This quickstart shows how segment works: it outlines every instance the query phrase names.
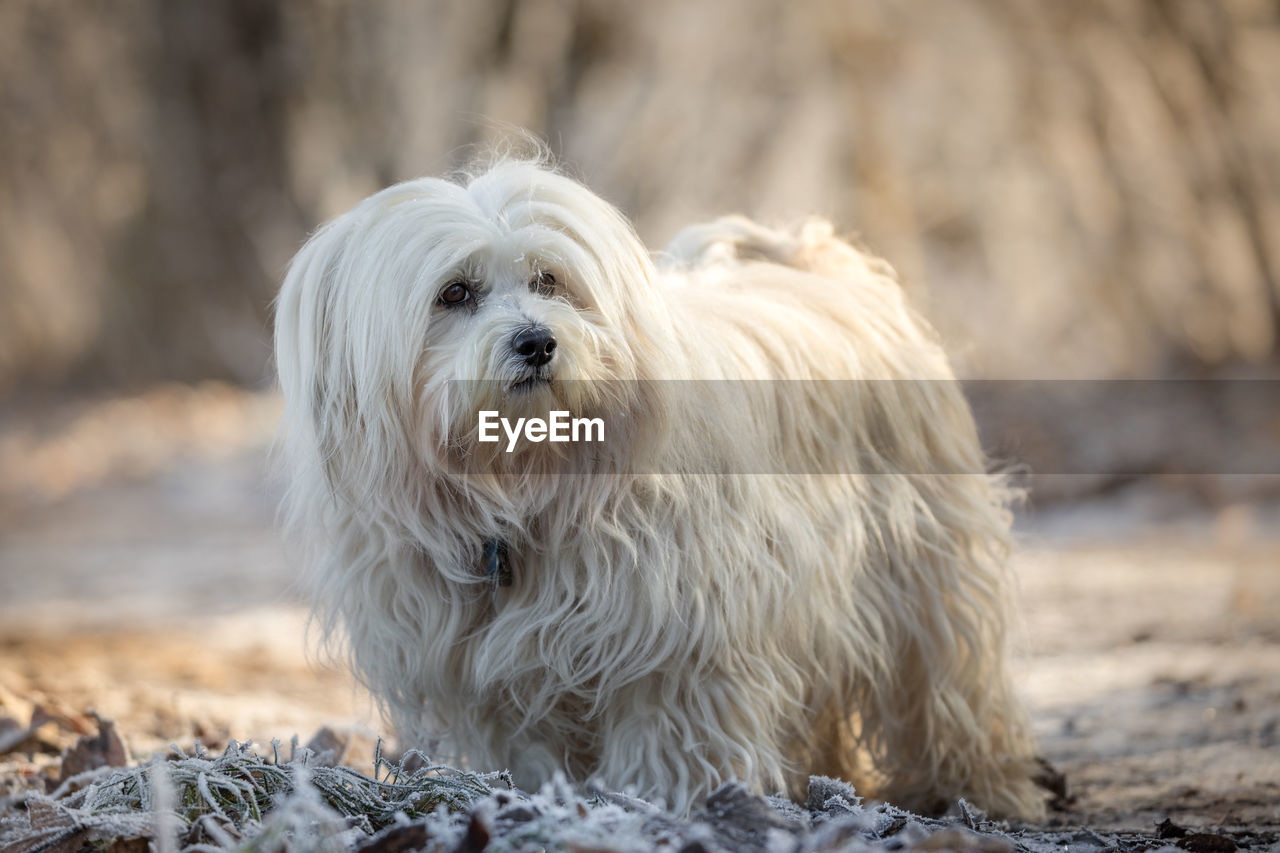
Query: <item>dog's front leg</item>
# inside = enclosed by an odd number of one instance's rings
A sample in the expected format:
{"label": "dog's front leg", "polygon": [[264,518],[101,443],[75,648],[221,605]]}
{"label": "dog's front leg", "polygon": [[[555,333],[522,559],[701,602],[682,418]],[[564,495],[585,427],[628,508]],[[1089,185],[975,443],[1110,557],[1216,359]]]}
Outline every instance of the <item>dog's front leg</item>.
{"label": "dog's front leg", "polygon": [[607,788],[635,787],[635,793],[648,799],[663,799],[674,812],[685,815],[705,796],[727,780],[742,780],[757,790],[763,782],[779,788],[782,784],[783,758],[770,737],[779,708],[773,707],[769,692],[759,685],[754,688],[718,676],[688,677],[646,679],[618,692],[605,711],[599,762],[593,774],[593,782]]}

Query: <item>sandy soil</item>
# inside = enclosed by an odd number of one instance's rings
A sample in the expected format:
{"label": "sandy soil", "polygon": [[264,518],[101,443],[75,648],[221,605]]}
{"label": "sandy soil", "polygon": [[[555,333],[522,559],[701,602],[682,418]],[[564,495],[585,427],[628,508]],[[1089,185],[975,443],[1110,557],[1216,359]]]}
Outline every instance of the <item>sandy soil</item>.
{"label": "sandy soil", "polygon": [[[0,419],[0,790],[34,767],[55,765],[58,751],[90,727],[87,708],[116,719],[135,757],[197,738],[214,748],[232,739],[307,738],[325,723],[365,733],[351,747],[372,757],[372,736],[380,725],[368,699],[340,671],[308,661],[304,607],[291,587],[295,573],[272,528],[276,488],[264,471],[274,400],[212,387],[162,390],[128,405],[64,406],[42,416]],[[1242,503],[1207,509],[1180,492],[1147,483],[1099,500],[1024,515],[1019,521],[1024,650],[1017,677],[1031,704],[1045,755],[1066,775],[1070,796],[1052,813],[1054,823],[1151,832],[1161,819],[1194,828],[1280,828],[1280,506]]]}
{"label": "sandy soil", "polygon": [[1072,795],[1059,819],[1101,828],[1150,829],[1164,818],[1194,828],[1280,825],[1280,544],[1275,507],[1233,506],[1212,514],[1172,508],[1166,496],[1137,493],[1027,521],[1017,564],[1022,581],[1028,654],[1019,668],[1020,683],[1029,698],[1045,754],[1066,774]]}

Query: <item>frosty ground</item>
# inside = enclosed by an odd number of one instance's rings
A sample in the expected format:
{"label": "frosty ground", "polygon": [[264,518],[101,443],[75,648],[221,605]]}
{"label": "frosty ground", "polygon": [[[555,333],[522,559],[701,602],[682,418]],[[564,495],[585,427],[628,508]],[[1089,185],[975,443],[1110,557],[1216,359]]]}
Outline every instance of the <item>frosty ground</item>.
{"label": "frosty ground", "polygon": [[[340,759],[370,776],[379,722],[368,701],[342,673],[307,660],[304,607],[291,585],[295,574],[273,530],[276,489],[264,473],[265,446],[276,411],[273,398],[212,388],[172,390],[142,406],[82,406],[0,421],[0,782],[1,798],[56,777],[62,750],[97,728],[87,709],[114,720],[136,763],[175,743],[190,752],[198,739],[215,757],[232,741],[307,740],[325,725],[335,731]],[[1020,518],[1017,572],[1022,584],[1022,647],[1017,681],[1031,704],[1044,754],[1066,777],[1067,795],[1056,802],[1042,838],[1086,848],[1137,846],[1133,832],[1153,837],[1164,820],[1169,843],[1216,836],[1258,848],[1273,843],[1280,828],[1280,512],[1267,483],[1206,478],[1202,483],[1147,481],[1081,501],[1031,509]],[[451,819],[460,844],[468,830],[465,808]],[[1005,839],[1034,849],[1036,835]],[[891,843],[868,832],[859,843]],[[136,445],[123,441],[149,423]],[[823,816],[809,809],[809,831]],[[17,807],[0,799],[0,815]]]}

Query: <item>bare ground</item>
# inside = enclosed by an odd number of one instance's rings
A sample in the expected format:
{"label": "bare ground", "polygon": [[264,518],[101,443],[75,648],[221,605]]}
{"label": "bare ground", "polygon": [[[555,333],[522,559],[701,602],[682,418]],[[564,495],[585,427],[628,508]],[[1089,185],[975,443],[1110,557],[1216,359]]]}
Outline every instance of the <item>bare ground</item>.
{"label": "bare ground", "polygon": [[[370,758],[378,720],[368,700],[342,673],[307,660],[304,608],[290,587],[294,573],[273,531],[275,490],[264,473],[265,445],[275,401],[214,387],[167,390],[135,410],[77,406],[37,419],[8,417],[0,429],[0,795],[57,763],[59,751],[92,727],[87,708],[116,719],[135,757],[196,738],[215,748],[230,739],[307,738],[323,724],[360,731],[347,760]],[[1068,793],[1051,815],[1053,825],[1152,832],[1163,819],[1193,830],[1280,831],[1280,513],[1276,503],[1242,502],[1208,507],[1158,483],[1146,483],[1108,497],[1023,515],[1017,565],[1022,586],[1024,651],[1017,677],[1031,704],[1045,755],[1066,775]],[[121,435],[133,435],[140,424],[151,424],[149,438],[123,450]]]}

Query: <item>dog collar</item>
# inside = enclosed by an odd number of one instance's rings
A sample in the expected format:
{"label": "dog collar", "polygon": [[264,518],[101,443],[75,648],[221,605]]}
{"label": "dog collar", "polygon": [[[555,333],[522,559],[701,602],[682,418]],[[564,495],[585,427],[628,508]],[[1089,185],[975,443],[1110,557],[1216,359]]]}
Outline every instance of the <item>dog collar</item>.
{"label": "dog collar", "polygon": [[496,538],[490,538],[484,542],[483,553],[483,568],[488,579],[496,587],[510,587],[513,582],[511,567],[508,557],[508,549],[506,543]]}

